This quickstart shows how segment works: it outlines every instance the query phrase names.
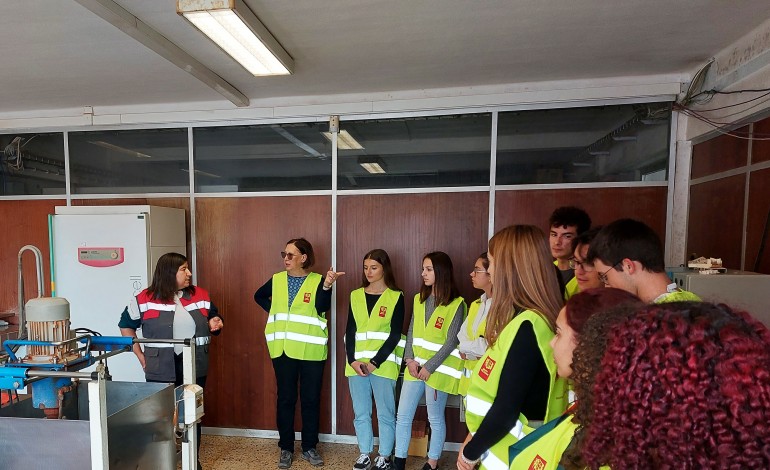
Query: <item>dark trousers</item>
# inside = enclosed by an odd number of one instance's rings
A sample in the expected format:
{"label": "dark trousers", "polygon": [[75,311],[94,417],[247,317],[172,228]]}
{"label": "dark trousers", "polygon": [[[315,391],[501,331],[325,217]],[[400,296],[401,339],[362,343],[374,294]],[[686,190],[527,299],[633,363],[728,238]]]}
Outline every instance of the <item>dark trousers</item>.
{"label": "dark trousers", "polygon": [[[175,380],[174,384],[176,388],[183,384],[183,365],[182,354],[175,354]],[[200,451],[201,439],[201,422],[196,425],[197,443],[197,447]],[[204,389],[207,377],[207,376],[196,377],[196,383]],[[146,380],[148,382],[168,383],[162,381],[152,380]]]}
{"label": "dark trousers", "polygon": [[272,360],[277,384],[277,425],[279,433],[279,447],[283,450],[294,452],[294,422],[299,382],[299,394],[301,405],[302,429],[302,452],[315,448],[318,442],[320,415],[320,398],[324,366],[326,361],[296,360],[283,354]]}

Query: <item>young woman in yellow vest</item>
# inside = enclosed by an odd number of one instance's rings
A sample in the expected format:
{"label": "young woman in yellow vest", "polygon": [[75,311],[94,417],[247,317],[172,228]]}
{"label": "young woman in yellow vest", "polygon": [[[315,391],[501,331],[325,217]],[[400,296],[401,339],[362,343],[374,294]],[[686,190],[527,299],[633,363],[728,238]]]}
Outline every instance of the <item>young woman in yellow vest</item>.
{"label": "young woman in yellow vest", "polygon": [[[354,422],[360,455],[353,466],[353,470],[390,470],[395,438],[395,388],[402,360],[404,343],[401,333],[404,319],[404,299],[402,291],[397,287],[388,254],[382,248],[367,252],[363,259],[362,287],[351,292],[345,339],[347,362],[345,370],[349,385],[354,412]],[[373,451],[372,406],[372,395],[376,404],[379,433],[379,452],[373,462],[370,455]]]}
{"label": "young woman in yellow vest", "polygon": [[[559,377],[572,380],[579,399],[562,416],[547,423],[511,446],[510,451],[511,469],[535,468],[539,470],[554,470],[558,469],[581,470],[587,467],[580,454],[583,434],[593,412],[592,388],[606,345],[607,335],[611,327],[645,306],[637,297],[623,290],[611,288],[592,288],[574,295],[560,312],[556,322],[556,335],[551,343]],[[584,425],[577,435],[578,423]]]}
{"label": "young woman in yellow vest", "polygon": [[567,391],[566,382],[556,377],[556,366],[552,359],[549,343],[554,335],[554,322],[564,300],[552,262],[547,239],[540,228],[527,225],[514,225],[501,230],[489,242],[489,271],[493,280],[492,305],[487,319],[485,336],[490,346],[474,371],[466,399],[466,423],[470,432],[458,456],[457,469],[470,470],[480,461],[483,469],[505,470],[509,468],[508,447],[533,429],[536,423],[556,418],[565,411],[567,403]]}
{"label": "young woman in yellow vest", "polygon": [[286,271],[277,273],[255,292],[254,299],[268,313],[265,335],[277,382],[277,425],[279,433],[279,446],[281,450],[278,468],[290,468],[293,459],[294,445],[294,420],[298,383],[301,406],[302,424],[302,458],[315,466],[323,466],[323,460],[317,450],[320,415],[320,402],[323,371],[327,356],[328,333],[325,312],[329,310],[331,302],[331,289],[338,276],[345,274],[330,268],[325,277],[310,271],[315,259],[312,245],[303,238],[289,240],[281,255]]}
{"label": "young woman in yellow vest", "polygon": [[456,348],[458,343],[457,334],[465,316],[466,306],[457,288],[453,275],[453,265],[449,256],[441,251],[426,254],[422,261],[422,273],[423,285],[414,299],[413,315],[409,327],[404,356],[407,367],[404,373],[404,381],[401,389],[397,415],[394,469],[401,470],[405,468],[407,454],[412,431],[412,423],[420,398],[425,397],[431,432],[427,461],[422,470],[436,469],[442,452],[446,434],[446,428],[444,412],[448,395],[457,394],[463,362]]}
{"label": "young woman in yellow vest", "polygon": [[487,253],[483,252],[476,261],[473,270],[470,274],[473,287],[484,291],[480,298],[470,304],[467,318],[463,323],[458,334],[459,343],[458,348],[461,357],[464,361],[463,375],[460,381],[458,394],[466,396],[472,373],[478,361],[486,351],[488,344],[484,336],[485,332],[486,318],[491,305],[491,280],[487,270],[489,265]]}

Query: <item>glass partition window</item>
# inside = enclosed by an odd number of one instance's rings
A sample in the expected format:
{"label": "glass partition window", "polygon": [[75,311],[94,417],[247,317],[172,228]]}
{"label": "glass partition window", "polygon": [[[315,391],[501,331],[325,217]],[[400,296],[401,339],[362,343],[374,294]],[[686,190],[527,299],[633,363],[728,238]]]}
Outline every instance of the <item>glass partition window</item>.
{"label": "glass partition window", "polygon": [[338,143],[338,189],[344,189],[483,186],[489,185],[491,141],[491,114],[474,114],[341,122]]}
{"label": "glass partition window", "polygon": [[499,113],[498,125],[496,184],[501,185],[598,182],[665,181],[669,156],[670,104],[666,103],[641,104]]}
{"label": "glass partition window", "polygon": [[198,128],[194,130],[195,191],[203,193],[218,192],[248,192],[310,190],[331,190],[331,143],[323,134],[328,131],[328,122],[316,123],[289,123],[269,125]]}
{"label": "glass partition window", "polygon": [[0,195],[5,196],[30,195],[64,195],[66,189],[64,155],[64,141],[62,133],[34,134],[12,134],[0,135],[0,149],[2,160],[0,164]]}
{"label": "glass partition window", "polygon": [[122,130],[87,132],[73,132],[69,134],[71,189],[72,194],[184,193],[189,192],[189,159],[187,129],[152,129],[150,130]]}

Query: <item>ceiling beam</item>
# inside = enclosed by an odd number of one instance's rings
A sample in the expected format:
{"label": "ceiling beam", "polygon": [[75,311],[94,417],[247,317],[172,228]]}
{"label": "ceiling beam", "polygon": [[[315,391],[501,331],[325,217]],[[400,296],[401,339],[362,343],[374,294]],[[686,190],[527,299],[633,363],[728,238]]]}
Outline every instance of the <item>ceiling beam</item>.
{"label": "ceiling beam", "polygon": [[219,93],[238,107],[249,107],[249,98],[234,87],[221,77],[191,56],[172,42],[112,0],[74,0],[79,4],[127,34],[139,42]]}

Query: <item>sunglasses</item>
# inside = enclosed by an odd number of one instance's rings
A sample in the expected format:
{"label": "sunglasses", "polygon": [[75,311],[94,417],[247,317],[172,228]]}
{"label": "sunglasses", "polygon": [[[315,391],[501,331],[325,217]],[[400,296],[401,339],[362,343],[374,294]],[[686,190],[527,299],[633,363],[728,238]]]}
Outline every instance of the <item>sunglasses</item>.
{"label": "sunglasses", "polygon": [[281,258],[284,259],[284,258],[290,261],[294,258],[296,257],[300,257],[303,255],[299,254],[290,253],[283,251],[281,253],[280,251]]}

